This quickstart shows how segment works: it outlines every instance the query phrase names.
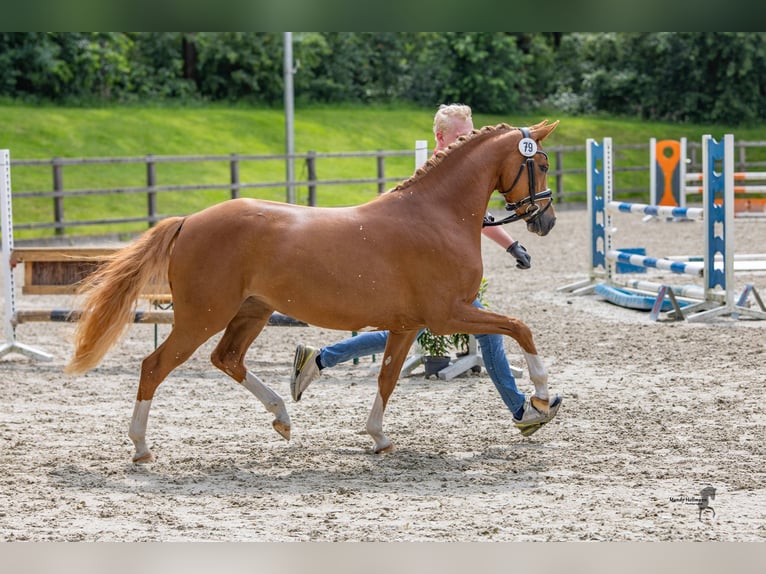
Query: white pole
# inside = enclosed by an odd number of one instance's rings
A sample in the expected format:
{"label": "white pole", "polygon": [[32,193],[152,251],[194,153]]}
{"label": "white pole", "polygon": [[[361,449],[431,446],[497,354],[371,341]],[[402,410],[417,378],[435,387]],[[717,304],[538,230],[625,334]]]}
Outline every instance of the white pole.
{"label": "white pole", "polygon": [[416,140],[415,145],[415,169],[420,168],[428,159],[428,140]]}
{"label": "white pole", "polygon": [[[704,206],[705,237],[703,246],[705,258],[704,285],[706,296],[704,300],[708,300],[707,294],[715,288],[715,266],[714,256],[717,250],[714,241],[716,225],[712,208],[715,199],[712,195],[711,185],[715,166],[711,164],[709,147],[714,140],[710,134],[704,134],[702,140],[703,208]],[[717,285],[724,290],[733,286]],[[721,231],[725,231],[725,227],[719,225]],[[723,204],[723,209],[730,207]]]}
{"label": "white pole", "polygon": [[588,265],[590,282],[592,283],[596,280],[595,264],[597,252],[594,238],[597,231],[596,226],[597,222],[594,221],[594,212],[595,208],[594,204],[595,198],[593,171],[593,147],[596,142],[594,138],[586,138],[586,191],[587,189],[586,198],[588,218],[588,234],[590,245]]}
{"label": "white pole", "polygon": [[[724,193],[723,197],[724,207],[724,228],[723,232],[724,246],[723,258],[724,265],[725,288],[727,296],[726,304],[728,308],[732,308],[735,302],[734,283],[734,253],[735,245],[734,222],[734,134],[724,134]],[[710,265],[715,265],[713,260]]]}
{"label": "white pole", "polygon": [[294,184],[295,179],[294,158],[295,149],[294,140],[294,103],[293,76],[294,72],[293,63],[293,44],[291,32],[284,32],[284,97],[285,115],[286,165],[287,195],[286,202],[294,205],[296,201],[295,187]]}
{"label": "white pole", "polygon": [[687,138],[683,137],[680,140],[679,178],[679,194],[678,205],[682,207],[686,207],[686,199],[685,186],[687,162]]}
{"label": "white pole", "polygon": [[657,173],[657,165],[656,148],[657,142],[656,138],[650,138],[650,158],[649,162],[650,172],[650,204],[655,205],[659,204],[658,198],[657,181],[656,183]]}
{"label": "white pole", "polygon": [[0,225],[2,229],[2,252],[4,299],[4,317],[6,341],[11,342],[15,339],[15,330],[12,324],[12,319],[15,314],[15,293],[13,277],[13,271],[10,266],[11,254],[13,247],[12,210],[10,198],[10,164],[9,149],[0,150],[0,206],[2,219]]}
{"label": "white pole", "polygon": [[5,267],[3,271],[4,303],[4,319],[6,343],[0,346],[0,357],[12,352],[16,352],[32,358],[43,360],[52,360],[52,355],[26,345],[17,342],[16,338],[14,322],[16,311],[14,273],[11,267],[11,257],[13,249],[13,225],[11,188],[10,155],[9,150],[4,149],[0,151],[0,222],[2,233],[2,263]]}
{"label": "white pole", "polygon": [[[605,232],[604,255],[609,251],[613,249],[612,235],[614,231],[612,221],[612,214],[604,207],[613,201],[614,194],[613,171],[613,149],[611,136],[603,138],[603,181],[603,223]],[[616,275],[616,264],[615,262],[605,258],[607,282],[613,281]]]}

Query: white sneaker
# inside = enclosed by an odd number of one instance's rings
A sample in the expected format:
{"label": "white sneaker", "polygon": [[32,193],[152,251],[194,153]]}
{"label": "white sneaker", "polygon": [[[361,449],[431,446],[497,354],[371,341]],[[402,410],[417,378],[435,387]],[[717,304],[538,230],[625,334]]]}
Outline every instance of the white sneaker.
{"label": "white sneaker", "polygon": [[290,388],[293,400],[297,402],[301,399],[302,394],[310,384],[321,376],[321,372],[316,362],[316,358],[320,350],[300,344],[296,348],[290,384]]}
{"label": "white sneaker", "polygon": [[538,430],[545,424],[555,417],[562,402],[560,395],[555,395],[549,403],[549,409],[547,413],[537,409],[531,402],[529,397],[525,398],[524,411],[521,419],[513,418],[513,422],[520,431],[523,436],[529,436]]}

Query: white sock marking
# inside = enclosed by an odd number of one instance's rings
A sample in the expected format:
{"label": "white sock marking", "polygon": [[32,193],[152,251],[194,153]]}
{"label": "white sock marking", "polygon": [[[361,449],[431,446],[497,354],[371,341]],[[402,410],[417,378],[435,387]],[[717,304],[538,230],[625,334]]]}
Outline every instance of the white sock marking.
{"label": "white sock marking", "polygon": [[538,355],[524,352],[524,354],[528,367],[530,378],[534,384],[535,388],[535,396],[545,400],[549,399],[547,383],[548,377],[547,370]]}

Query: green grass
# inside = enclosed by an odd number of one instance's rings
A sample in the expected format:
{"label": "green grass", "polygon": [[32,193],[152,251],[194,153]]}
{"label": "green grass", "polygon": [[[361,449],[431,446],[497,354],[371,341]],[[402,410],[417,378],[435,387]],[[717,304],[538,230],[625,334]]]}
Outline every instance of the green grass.
{"label": "green grass", "polygon": [[[9,148],[13,160],[65,158],[169,156],[186,155],[284,154],[285,130],[282,110],[238,107],[141,107],[67,108],[6,104],[0,106],[0,148]],[[295,148],[297,153],[412,150],[416,139],[427,139],[432,149],[432,108],[360,107],[312,107],[295,110]],[[514,125],[527,125],[545,118],[562,122],[545,146],[583,145],[587,138],[612,137],[615,144],[647,144],[651,137],[697,141],[708,132],[718,139],[725,133],[734,133],[737,140],[761,140],[766,132],[763,125],[735,129],[719,125],[685,125],[609,117],[563,117],[555,113],[542,113],[504,116],[478,114],[473,118],[476,127],[504,122]],[[144,186],[147,178],[144,164],[65,166],[64,170],[65,190]],[[69,220],[145,216],[146,194],[119,194],[65,199],[65,218]],[[157,164],[157,184],[223,184],[229,180],[228,164],[218,162]],[[160,214],[191,213],[228,197],[228,191],[204,190],[188,192],[162,192],[158,200]],[[319,179],[375,178],[377,165],[374,158],[357,159],[321,159],[317,165]],[[375,184],[323,186],[317,192],[318,205],[355,205],[373,198],[378,193]],[[12,170],[13,191],[52,191],[51,167],[17,167]],[[18,198],[13,205],[16,224],[52,220],[52,198]],[[282,161],[242,163],[240,178],[242,182],[272,182],[284,179],[286,170]],[[142,231],[146,224],[81,227],[66,233],[75,235]],[[412,173],[412,157],[386,159],[386,176],[404,179]],[[621,152],[615,159],[617,164],[634,165],[649,164],[646,150]],[[281,187],[242,191],[242,195],[284,201],[285,189]],[[648,186],[646,174],[627,174],[622,185],[627,188]],[[564,178],[566,191],[585,188],[585,176],[573,175]],[[567,152],[566,168],[584,168],[585,155]],[[17,230],[16,238],[51,236],[52,230]],[[296,178],[307,179],[304,162],[296,162]],[[306,202],[306,188],[298,188],[298,202]]]}

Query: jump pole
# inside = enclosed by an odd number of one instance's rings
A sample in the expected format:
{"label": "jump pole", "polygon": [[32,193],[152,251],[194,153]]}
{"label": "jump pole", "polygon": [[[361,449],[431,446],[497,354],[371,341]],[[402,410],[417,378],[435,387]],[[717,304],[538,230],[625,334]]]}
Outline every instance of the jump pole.
{"label": "jump pole", "polygon": [[[674,199],[668,186],[664,195],[665,205],[636,204],[614,201],[614,193],[613,178],[604,176],[603,192],[599,196],[596,189],[593,190],[594,200],[593,204],[595,209],[604,211],[593,215],[598,235],[593,245],[599,251],[593,262],[599,266],[592,275],[595,278],[601,276],[607,285],[617,285],[617,262],[648,268],[655,268],[679,274],[686,274],[704,278],[705,264],[700,262],[678,262],[662,258],[650,257],[619,251],[613,247],[613,223],[611,215],[618,213],[630,213],[656,217],[704,220],[706,208],[680,207],[672,205]],[[603,148],[603,171],[613,174],[613,158],[611,138],[605,138]],[[680,165],[685,149],[685,144],[680,149],[680,154],[676,152],[675,161]],[[663,169],[666,179],[671,176],[672,172],[666,165]],[[594,156],[598,158],[599,147],[593,146]],[[707,292],[703,291],[703,298],[707,299]],[[603,225],[598,225],[599,219],[603,220]],[[662,284],[656,292],[662,291]],[[603,250],[599,250],[599,245],[603,245]]]}
{"label": "jump pole", "polygon": [[13,224],[11,190],[10,153],[8,149],[1,149],[0,154],[0,225],[2,229],[2,263],[5,267],[3,271],[4,317],[4,326],[6,341],[0,348],[0,357],[13,352],[35,359],[47,361],[53,360],[53,356],[40,350],[17,341],[15,329],[16,308],[14,274],[10,263],[13,246]]}
{"label": "jump pole", "polygon": [[606,253],[611,247],[611,235],[605,232],[612,227],[611,214],[605,208],[605,196],[611,198],[613,193],[612,138],[605,137],[600,145],[593,137],[586,140],[586,175],[588,226],[588,235],[590,239],[589,260],[588,264],[589,278],[560,287],[557,291],[565,291],[577,295],[592,294],[597,284],[607,279],[607,268]]}
{"label": "jump pole", "polygon": [[638,266],[664,269],[677,273],[687,273],[700,276],[704,266],[698,262],[686,264],[660,258],[655,258],[618,251],[613,246],[613,228],[612,213],[629,213],[678,218],[690,218],[703,219],[704,208],[692,208],[663,205],[636,204],[613,201],[613,155],[612,138],[605,137],[602,144],[593,139],[586,140],[586,162],[588,229],[591,243],[590,247],[589,278],[557,289],[579,295],[592,293],[599,282],[616,286],[616,263],[627,263]]}
{"label": "jump pole", "polygon": [[[762,194],[766,193],[766,172],[734,172],[734,186],[735,200],[734,207],[735,217],[742,218],[746,217],[761,218],[766,217],[766,198],[750,198],[747,194]],[[684,195],[700,195],[704,188],[700,185],[705,175],[701,173],[694,173],[686,175],[686,182],[690,184],[685,186]],[[761,182],[758,186],[748,182]]]}
{"label": "jump pole", "polygon": [[[611,138],[605,138],[600,146],[594,139],[587,139],[586,149],[587,161],[588,217],[591,246],[589,276],[587,280],[564,286],[557,290],[581,294],[591,293],[599,281],[615,286],[616,262],[624,262],[645,267],[655,267],[675,272],[702,276],[704,281],[702,291],[703,301],[685,307],[682,312],[689,321],[704,321],[724,314],[737,318],[743,315],[766,320],[766,311],[753,287],[749,285],[735,303],[733,288],[734,257],[733,228],[734,206],[734,152],[733,135],[725,135],[723,142],[717,142],[710,136],[703,137],[703,208],[692,208],[613,202],[613,159]],[[705,226],[705,255],[702,262],[679,263],[670,259],[648,257],[620,252],[612,248],[612,212],[642,213],[646,215],[703,219]],[[762,310],[751,309],[743,306],[749,294],[753,294]],[[658,284],[658,291],[663,298],[669,287],[675,295],[678,288]],[[722,172],[716,172],[716,162],[722,162]],[[716,231],[716,223],[721,229],[720,233]]]}
{"label": "jump pole", "polygon": [[[703,196],[704,222],[706,227],[704,253],[705,257],[703,276],[704,280],[705,298],[703,302],[683,308],[683,313],[690,322],[701,322],[727,314],[735,319],[744,316],[759,319],[766,319],[766,312],[757,293],[752,286],[748,285],[739,298],[735,300],[734,285],[734,159],[734,138],[732,134],[726,134],[720,143],[708,135],[703,136]],[[749,293],[754,295],[761,309],[754,309],[744,306]],[[716,302],[713,296],[718,287],[725,293],[723,304]],[[723,263],[722,268],[715,264],[720,258]],[[720,163],[722,170],[716,170]]]}

